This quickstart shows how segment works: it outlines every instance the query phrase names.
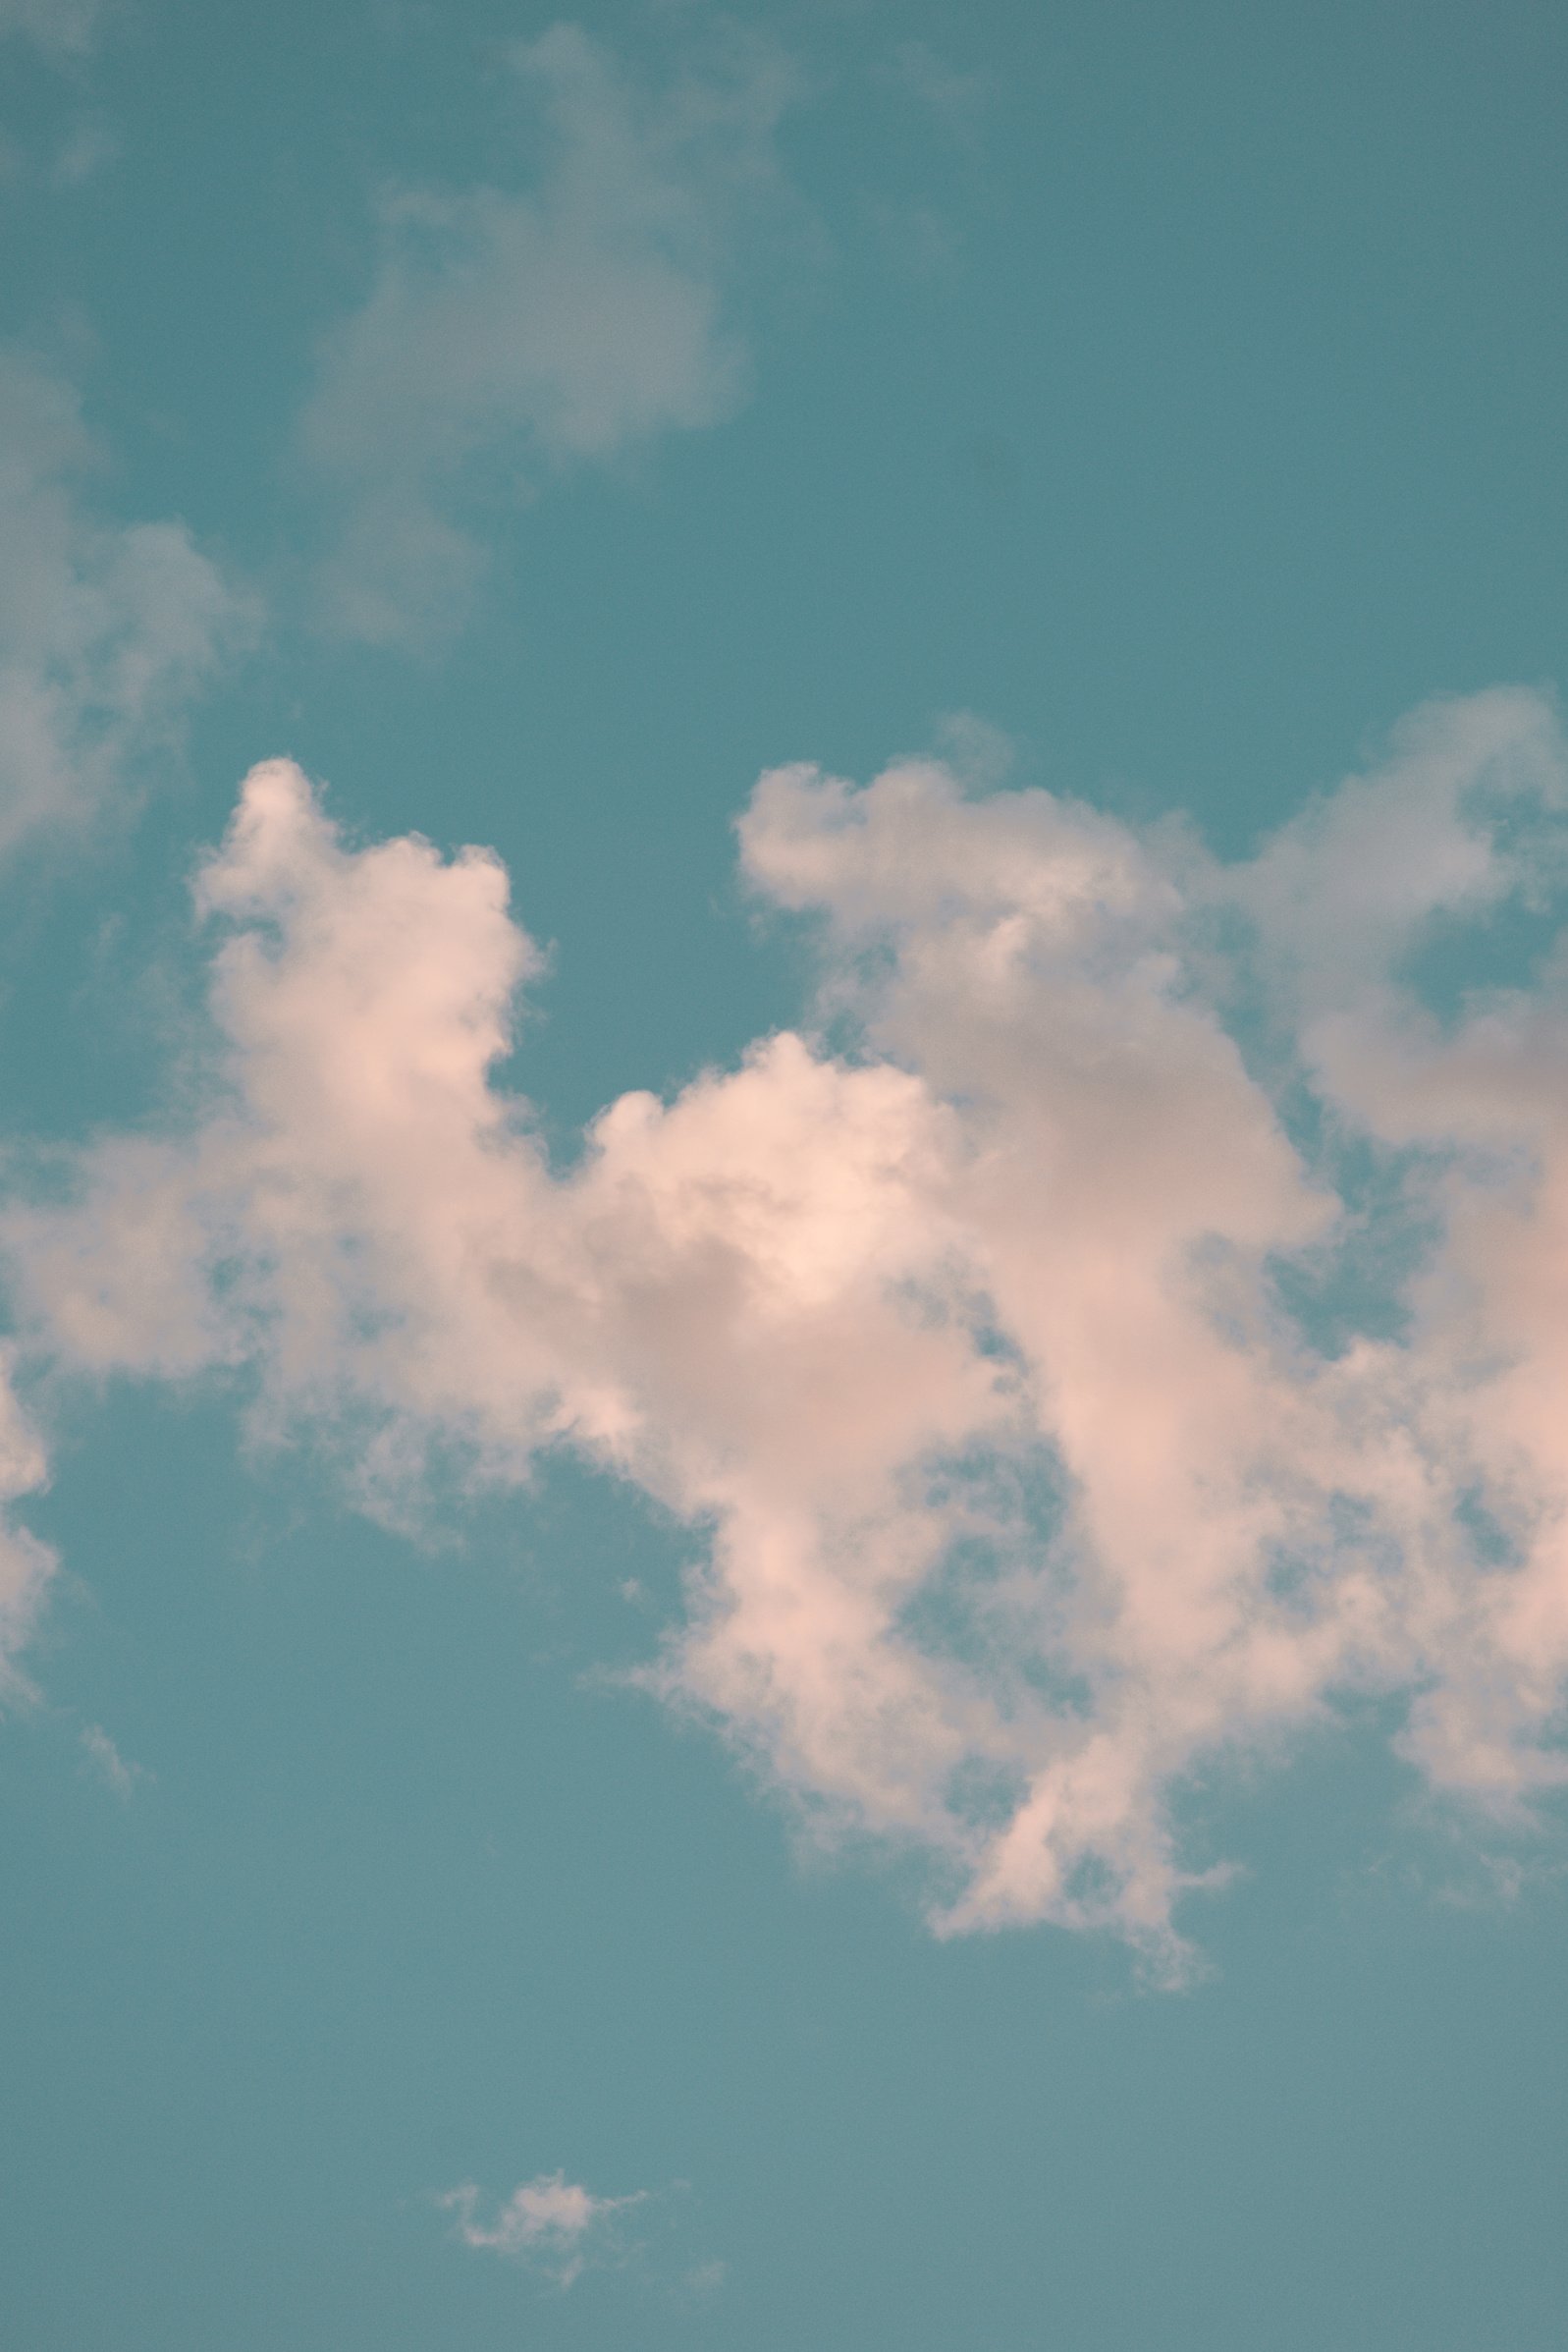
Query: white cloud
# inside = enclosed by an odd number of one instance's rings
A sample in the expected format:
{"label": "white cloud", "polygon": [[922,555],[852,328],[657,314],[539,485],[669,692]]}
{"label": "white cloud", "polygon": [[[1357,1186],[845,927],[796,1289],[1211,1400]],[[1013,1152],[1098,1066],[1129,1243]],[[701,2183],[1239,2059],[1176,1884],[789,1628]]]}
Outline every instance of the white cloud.
{"label": "white cloud", "polygon": [[559,467],[607,459],[668,431],[707,426],[730,414],[743,393],[746,353],[725,309],[726,246],[737,205],[772,177],[774,128],[793,89],[792,76],[771,52],[741,40],[711,77],[687,74],[657,93],[638,87],[584,31],[563,24],[511,52],[516,73],[549,119],[549,160],[532,188],[404,189],[382,200],[378,266],[368,300],[326,338],[320,382],[302,419],[302,450],[341,507],[342,536],[324,579],[329,612],[343,631],[374,641],[421,640],[458,623],[484,557],[466,519],[475,501],[519,500]]}
{"label": "white cloud", "polygon": [[0,352],[0,853],[37,828],[81,823],[131,790],[144,763],[173,746],[188,701],[255,624],[251,610],[177,521],[111,524],[92,515],[81,486],[96,458],[73,390],[59,375],[29,357]]}
{"label": "white cloud", "polygon": [[470,2183],[439,2196],[437,2205],[457,2215],[456,2233],[464,2245],[525,2263],[550,2276],[565,2291],[587,2268],[623,2259],[624,2243],[622,2220],[626,2214],[646,2202],[646,2191],[620,2197],[597,2197],[558,2172],[521,2183],[486,2222],[479,2219],[480,2192]]}
{"label": "white cloud", "polygon": [[106,12],[104,0],[0,0],[0,38],[9,32],[31,39],[43,50],[64,57],[83,55],[93,44]]}
{"label": "white cloud", "polygon": [[776,1035],[668,1102],[632,1093],[604,1111],[570,1174],[552,1173],[525,1106],[492,1085],[517,987],[540,970],[493,857],[406,840],[351,848],[287,763],[256,769],[198,898],[221,936],[212,970],[222,1090],[185,1126],[100,1142],[68,1168],[69,1205],[9,1210],[2,1227],[29,1345],[82,1371],[189,1375],[215,1364],[251,1366],[262,1426],[336,1442],[374,1507],[414,1508],[436,1450],[476,1480],[522,1481],[539,1447],[568,1444],[639,1484],[692,1525],[704,1548],[649,1682],[718,1724],[822,1831],[872,1833],[926,1852],[946,1930],[1041,1918],[1116,1928],[1167,1971],[1182,1964],[1172,1907],[1201,1871],[1171,1824],[1191,1776],[1265,1754],[1358,1691],[1404,1704],[1403,1749],[1436,1784],[1506,1820],[1564,1776],[1561,1705],[1568,1668],[1568,1135],[1562,1052],[1568,953],[1441,1013],[1421,1008],[1422,954],[1560,878],[1568,763],[1547,706],[1515,692],[1434,707],[1410,724],[1390,758],[1228,869],[1176,826],[1136,829],[1038,791],[972,796],[941,762],[900,761],[863,791],[801,767],[764,777],[740,828],[751,886],[819,926],[824,1033]]}

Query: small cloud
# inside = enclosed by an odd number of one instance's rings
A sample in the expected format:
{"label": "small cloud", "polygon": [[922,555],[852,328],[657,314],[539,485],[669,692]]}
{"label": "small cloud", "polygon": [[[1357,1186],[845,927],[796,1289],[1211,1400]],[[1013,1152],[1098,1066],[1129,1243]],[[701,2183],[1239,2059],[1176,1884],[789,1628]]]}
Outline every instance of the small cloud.
{"label": "small cloud", "polygon": [[124,1758],[108,1733],[99,1725],[89,1724],[81,1733],[81,1743],[87,1758],[112,1792],[123,1802],[129,1802],[139,1782],[151,1777],[145,1768]]}
{"label": "small cloud", "polygon": [[637,2191],[622,2197],[600,2197],[557,2171],[520,2184],[487,2223],[479,2218],[480,2190],[466,2183],[436,2198],[438,2206],[457,2215],[456,2234],[468,2248],[495,2253],[537,2269],[566,2291],[587,2268],[621,2263],[627,2253],[621,2226],[623,2215],[648,2201],[649,2191]]}

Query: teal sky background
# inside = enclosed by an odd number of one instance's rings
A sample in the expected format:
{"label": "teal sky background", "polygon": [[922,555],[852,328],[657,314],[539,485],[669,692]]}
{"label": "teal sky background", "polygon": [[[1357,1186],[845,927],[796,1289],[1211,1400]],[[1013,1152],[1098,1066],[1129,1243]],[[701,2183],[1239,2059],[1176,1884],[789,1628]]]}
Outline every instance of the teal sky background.
{"label": "teal sky background", "polygon": [[[745,36],[790,78],[770,177],[719,193],[701,266],[745,363],[725,414],[565,463],[507,442],[460,495],[484,570],[453,625],[387,646],[344,636],[322,604],[333,507],[300,445],[326,341],[367,297],[387,187],[532,189],[551,170],[551,131],[503,59],[555,15],[489,4],[20,7],[0,5],[4,343],[75,386],[99,452],[70,495],[104,526],[178,517],[250,614],[163,739],[133,742],[88,823],[38,827],[0,869],[0,1012],[10,1157],[155,1121],[184,1068],[169,1042],[200,986],[188,885],[254,761],[296,758],[352,836],[493,846],[550,960],[507,1066],[565,1163],[597,1109],[632,1086],[669,1093],[801,1012],[811,966],[799,931],[747,902],[731,830],[761,770],[800,759],[860,780],[975,718],[1008,744],[1009,774],[1143,822],[1185,809],[1219,852],[1241,856],[1426,698],[1563,677],[1568,18],[1549,6],[784,5],[718,21],[690,7],[584,7],[574,19],[637,88],[662,89]],[[229,1375],[178,1385],[40,1378],[52,1481],[20,1514],[64,1562],[0,1724],[0,1832],[10,1900],[0,1958],[0,2340],[9,2352],[1556,2352],[1568,2342],[1568,1938],[1559,1821],[1488,1863],[1388,1753],[1379,1704],[1201,1782],[1183,1801],[1240,1877],[1183,1910],[1210,1972],[1183,1992],[1152,1991],[1118,1942],[1046,1924],[938,1940],[907,1860],[804,1852],[776,1797],[711,1734],[617,1678],[650,1655],[694,1539],[633,1491],[552,1455],[528,1491],[475,1499],[424,1545],[354,1512],[331,1461],[246,1439]],[[471,2181],[486,2206],[557,2171],[629,2207],[575,2280],[460,2241],[439,2196]]]}

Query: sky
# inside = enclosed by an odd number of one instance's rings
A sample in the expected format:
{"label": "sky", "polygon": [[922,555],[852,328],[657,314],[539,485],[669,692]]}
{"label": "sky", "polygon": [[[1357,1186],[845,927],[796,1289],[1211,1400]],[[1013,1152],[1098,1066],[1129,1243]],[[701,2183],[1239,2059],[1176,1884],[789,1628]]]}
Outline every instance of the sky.
{"label": "sky", "polygon": [[790,0],[764,9],[406,0],[0,0],[0,2342],[36,2352],[1558,2352],[1568,2340],[1568,737],[1563,726],[1568,18],[1546,5]]}

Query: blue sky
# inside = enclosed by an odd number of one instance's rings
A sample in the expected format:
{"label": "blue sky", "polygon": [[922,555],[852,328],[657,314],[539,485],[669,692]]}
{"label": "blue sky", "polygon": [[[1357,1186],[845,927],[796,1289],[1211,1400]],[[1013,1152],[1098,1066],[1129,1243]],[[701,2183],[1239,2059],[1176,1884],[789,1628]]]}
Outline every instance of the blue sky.
{"label": "blue sky", "polygon": [[9,1084],[0,1206],[0,1828],[12,1899],[0,1951],[0,2337],[19,2352],[490,2352],[490,2347],[987,2352],[1552,2352],[1564,2342],[1563,1703],[1568,1675],[1564,643],[1564,20],[1544,7],[603,7],[567,17],[469,0],[213,11],[179,0],[0,0],[0,1035]]}

